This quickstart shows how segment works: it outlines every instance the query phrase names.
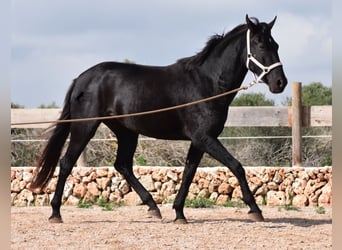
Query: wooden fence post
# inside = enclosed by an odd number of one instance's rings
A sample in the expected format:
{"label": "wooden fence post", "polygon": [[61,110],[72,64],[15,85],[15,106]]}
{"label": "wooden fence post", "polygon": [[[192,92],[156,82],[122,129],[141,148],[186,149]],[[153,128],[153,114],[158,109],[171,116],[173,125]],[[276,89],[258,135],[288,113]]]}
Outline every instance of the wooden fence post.
{"label": "wooden fence post", "polygon": [[301,166],[302,164],[302,93],[301,82],[293,82],[292,87],[292,166]]}

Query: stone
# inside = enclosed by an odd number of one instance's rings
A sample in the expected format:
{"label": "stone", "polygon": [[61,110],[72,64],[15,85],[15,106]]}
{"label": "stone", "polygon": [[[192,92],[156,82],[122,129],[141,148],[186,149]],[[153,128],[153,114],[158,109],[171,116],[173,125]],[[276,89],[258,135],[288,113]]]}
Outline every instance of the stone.
{"label": "stone", "polygon": [[28,183],[32,181],[33,177],[33,176],[32,172],[23,172],[23,181],[27,182]]}
{"label": "stone", "polygon": [[129,206],[134,206],[143,204],[142,203],[142,202],[140,198],[136,192],[134,191],[127,193],[123,198],[124,203]]}
{"label": "stone", "polygon": [[231,198],[234,199],[242,199],[243,196],[242,193],[240,186],[237,187],[233,190]]}
{"label": "stone", "polygon": [[292,202],[291,202],[293,206],[300,207],[307,206],[309,204],[309,200],[308,199],[304,194],[299,194],[301,195],[297,195],[293,197]]}
{"label": "stone", "polygon": [[273,182],[277,184],[280,184],[283,180],[283,178],[279,172],[276,172],[273,178]]}
{"label": "stone", "polygon": [[273,182],[269,182],[267,185],[268,189],[271,190],[277,191],[279,187],[279,185],[272,181]]}
{"label": "stone", "polygon": [[170,170],[170,171],[167,172],[166,176],[170,179],[176,182],[178,181],[178,174],[175,172]]}
{"label": "stone", "polygon": [[216,204],[221,204],[229,201],[230,200],[229,196],[224,194],[220,194],[217,198],[216,200]]}
{"label": "stone", "polygon": [[320,196],[319,197],[318,201],[318,205],[323,206],[327,206],[332,205],[332,182],[329,182],[322,188],[322,192]]}
{"label": "stone", "polygon": [[210,181],[202,177],[198,182],[198,186],[200,189],[207,188],[209,187],[210,183]]}
{"label": "stone", "polygon": [[189,190],[190,193],[197,195],[200,191],[200,189],[197,184],[193,183],[191,183]]}
{"label": "stone", "polygon": [[16,200],[14,202],[14,206],[29,206],[33,203],[34,199],[33,193],[30,191],[26,189],[24,189],[16,196]]}
{"label": "stone", "polygon": [[152,192],[156,190],[155,187],[154,182],[152,178],[152,175],[150,174],[146,175],[142,175],[140,178],[140,181],[141,183],[147,190],[148,191]]}
{"label": "stone", "polygon": [[220,187],[221,181],[219,179],[215,178],[216,179],[213,179],[210,183],[208,188],[210,193],[217,192],[218,190],[219,185]]}
{"label": "stone", "polygon": [[279,191],[269,191],[267,194],[267,205],[274,206],[281,206],[286,204],[286,201],[285,192]]}
{"label": "stone", "polygon": [[263,183],[259,177],[253,176],[255,177],[251,177],[249,180],[251,183],[259,187],[259,185],[260,187]]}
{"label": "stone", "polygon": [[229,194],[233,192],[233,188],[230,184],[226,183],[222,183],[218,188],[218,193],[221,194]]}
{"label": "stone", "polygon": [[41,195],[36,195],[34,202],[34,205],[37,206],[45,206],[49,205],[50,202],[48,194],[43,194]]}
{"label": "stone", "polygon": [[73,193],[72,195],[76,197],[80,198],[84,197],[87,192],[87,186],[85,184],[81,183],[77,183],[77,185],[76,183],[73,189]]}
{"label": "stone", "polygon": [[126,180],[122,180],[120,183],[119,187],[118,188],[121,192],[123,195],[124,195],[130,192],[131,191],[131,187],[130,186],[127,182]]}
{"label": "stone", "polygon": [[78,205],[78,204],[80,200],[80,199],[76,197],[71,195],[71,197],[70,195],[64,204],[67,205],[74,206]]}
{"label": "stone", "polygon": [[89,194],[94,197],[97,197],[102,193],[98,190],[97,185],[95,182],[90,182],[92,183],[88,183],[87,188]]}
{"label": "stone", "polygon": [[110,185],[111,179],[106,177],[101,177],[103,178],[97,178],[96,181],[97,184],[99,189],[103,190],[107,189],[105,188]]}
{"label": "stone", "polygon": [[18,179],[16,179],[12,181],[11,184],[11,192],[14,192],[19,193],[21,191],[20,186],[20,180]]}
{"label": "stone", "polygon": [[296,179],[295,180],[292,185],[293,189],[293,191],[294,193],[299,195],[304,193],[304,191],[307,185],[307,180],[298,178]]}
{"label": "stone", "polygon": [[96,176],[97,178],[106,177],[108,176],[108,168],[97,168],[96,171]]}
{"label": "stone", "polygon": [[210,195],[208,189],[205,188],[203,189],[198,193],[197,197],[206,198],[208,198]]}
{"label": "stone", "polygon": [[67,180],[64,187],[63,196],[65,197],[69,197],[72,193],[74,184],[72,182],[68,181]]}
{"label": "stone", "polygon": [[228,179],[228,183],[234,188],[237,188],[235,187],[239,186],[239,184],[238,179],[234,176],[235,177],[231,177]]}
{"label": "stone", "polygon": [[212,192],[209,197],[209,199],[215,201],[215,203],[219,195],[217,192]]}
{"label": "stone", "polygon": [[119,177],[118,177],[115,176],[111,178],[111,190],[113,191],[117,189],[118,189],[122,179]]}

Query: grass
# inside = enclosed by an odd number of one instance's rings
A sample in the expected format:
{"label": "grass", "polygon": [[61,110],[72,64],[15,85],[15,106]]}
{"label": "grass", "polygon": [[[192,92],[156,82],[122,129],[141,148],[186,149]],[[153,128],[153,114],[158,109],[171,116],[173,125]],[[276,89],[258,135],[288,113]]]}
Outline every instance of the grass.
{"label": "grass", "polygon": [[190,199],[186,199],[185,202],[185,207],[192,208],[209,208],[215,205],[215,201],[205,198],[201,197],[197,197],[199,198]]}
{"label": "grass", "polygon": [[92,208],[93,206],[93,204],[89,201],[85,201],[82,199],[81,199],[78,204],[77,207],[80,208]]}
{"label": "grass", "polygon": [[225,207],[230,207],[245,208],[247,205],[240,199],[238,200],[232,200],[225,202],[219,205]]}
{"label": "grass", "polygon": [[325,214],[325,212],[326,212],[324,207],[320,206],[318,206],[315,208],[315,212],[319,214]]}
{"label": "grass", "polygon": [[[97,200],[95,204],[102,208],[103,211],[111,211],[118,207],[122,206],[125,203],[121,202],[112,202],[106,201],[101,195]],[[85,201],[82,199],[81,199],[77,206],[79,208],[92,208],[94,204],[90,201]]]}

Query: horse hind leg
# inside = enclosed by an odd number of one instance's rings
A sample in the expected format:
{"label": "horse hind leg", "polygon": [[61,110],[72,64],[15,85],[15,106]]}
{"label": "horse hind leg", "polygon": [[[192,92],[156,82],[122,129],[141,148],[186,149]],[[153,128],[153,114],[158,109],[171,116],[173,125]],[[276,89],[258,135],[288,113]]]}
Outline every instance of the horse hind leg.
{"label": "horse hind leg", "polygon": [[121,128],[120,132],[116,131],[115,133],[117,137],[118,141],[118,145],[117,156],[116,160],[114,164],[115,169],[121,174],[122,174],[128,183],[135,191],[139,196],[144,204],[145,204],[149,207],[148,212],[149,216],[154,217],[161,219],[162,217],[159,209],[152,196],[139,181],[135,176],[133,172],[133,158],[136,148],[137,144],[138,134],[133,133],[125,130],[123,131]]}
{"label": "horse hind leg", "polygon": [[65,184],[67,178],[70,174],[72,169],[81,153],[90,140],[93,136],[100,122],[89,122],[85,123],[76,123],[72,124],[71,128],[70,141],[66,152],[60,162],[60,169],[56,188],[54,196],[51,202],[52,214],[49,218],[49,222],[54,223],[61,223],[63,222],[60,210],[61,205],[62,201],[62,197]]}

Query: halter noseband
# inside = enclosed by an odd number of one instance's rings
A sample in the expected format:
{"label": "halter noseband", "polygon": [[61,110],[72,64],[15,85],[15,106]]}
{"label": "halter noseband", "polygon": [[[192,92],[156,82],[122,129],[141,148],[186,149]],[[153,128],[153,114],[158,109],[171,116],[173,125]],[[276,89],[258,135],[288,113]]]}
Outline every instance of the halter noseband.
{"label": "halter noseband", "polygon": [[246,65],[247,69],[249,69],[249,65],[250,61],[251,61],[259,67],[262,71],[262,73],[258,76],[253,72],[255,76],[256,80],[252,81],[251,85],[262,82],[262,78],[272,70],[277,67],[280,66],[282,66],[282,63],[280,62],[275,63],[269,66],[265,66],[256,59],[252,54],[250,48],[250,31],[248,28],[247,33],[247,56]]}

